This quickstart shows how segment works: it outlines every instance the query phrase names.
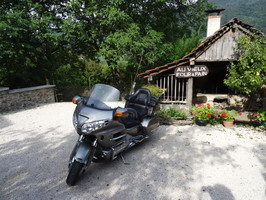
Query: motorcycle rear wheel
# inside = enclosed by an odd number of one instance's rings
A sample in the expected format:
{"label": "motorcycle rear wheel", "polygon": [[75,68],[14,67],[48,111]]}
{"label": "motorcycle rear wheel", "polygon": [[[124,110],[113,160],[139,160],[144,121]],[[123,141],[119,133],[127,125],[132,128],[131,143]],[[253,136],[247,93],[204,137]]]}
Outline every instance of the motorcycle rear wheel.
{"label": "motorcycle rear wheel", "polygon": [[74,186],[77,180],[84,165],[85,164],[75,161],[74,161],[71,166],[70,166],[68,175],[66,181],[66,183],[70,186]]}

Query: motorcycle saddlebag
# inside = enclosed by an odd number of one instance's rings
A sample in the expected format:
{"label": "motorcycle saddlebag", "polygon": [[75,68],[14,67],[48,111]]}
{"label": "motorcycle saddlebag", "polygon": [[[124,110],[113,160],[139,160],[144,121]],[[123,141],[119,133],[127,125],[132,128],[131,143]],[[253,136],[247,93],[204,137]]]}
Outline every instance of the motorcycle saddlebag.
{"label": "motorcycle saddlebag", "polygon": [[144,118],[141,124],[143,129],[143,133],[146,135],[151,135],[154,130],[159,126],[159,119],[157,117],[153,117],[151,118]]}

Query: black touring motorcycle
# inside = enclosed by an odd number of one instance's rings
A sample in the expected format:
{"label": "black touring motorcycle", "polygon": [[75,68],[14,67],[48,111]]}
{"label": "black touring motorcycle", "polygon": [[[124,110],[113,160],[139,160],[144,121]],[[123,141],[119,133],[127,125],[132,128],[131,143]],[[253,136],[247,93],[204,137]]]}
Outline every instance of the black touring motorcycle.
{"label": "black touring motorcycle", "polygon": [[158,120],[154,115],[154,109],[158,102],[156,98],[152,96],[149,90],[144,88],[139,89],[135,94],[126,96],[125,99],[126,101],[125,108],[118,107],[114,108],[109,107],[110,103],[119,101],[120,93],[116,88],[103,84],[96,84],[91,91],[89,96],[85,97],[75,96],[72,101],[77,105],[73,115],[73,124],[79,136],[79,138],[70,156],[69,165],[69,170],[66,183],[71,186],[75,184],[79,176],[87,169],[91,162],[101,162],[109,160],[113,160],[124,151],[132,147],[136,144],[148,138],[159,124]]}

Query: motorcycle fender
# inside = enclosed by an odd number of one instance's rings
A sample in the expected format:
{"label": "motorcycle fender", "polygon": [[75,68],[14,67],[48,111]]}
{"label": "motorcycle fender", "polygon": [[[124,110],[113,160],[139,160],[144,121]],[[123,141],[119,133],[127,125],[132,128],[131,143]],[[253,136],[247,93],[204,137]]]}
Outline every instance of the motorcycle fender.
{"label": "motorcycle fender", "polygon": [[70,159],[72,159],[69,161],[73,162],[75,160],[81,163],[82,163],[86,164],[90,158],[90,160],[92,159],[95,152],[95,147],[94,147],[90,144],[86,142],[82,141],[78,141],[73,150],[72,155]]}

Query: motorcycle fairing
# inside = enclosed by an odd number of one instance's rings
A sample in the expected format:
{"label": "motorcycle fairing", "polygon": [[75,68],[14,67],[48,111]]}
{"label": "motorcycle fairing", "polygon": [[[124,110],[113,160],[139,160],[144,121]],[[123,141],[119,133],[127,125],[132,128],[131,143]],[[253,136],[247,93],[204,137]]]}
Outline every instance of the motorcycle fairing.
{"label": "motorcycle fairing", "polygon": [[[83,104],[79,104],[76,109],[75,112],[76,116],[77,115],[79,123],[78,126],[81,126],[84,122],[84,120],[91,122],[96,121],[102,119],[112,120],[113,116],[114,109],[98,109],[93,107],[89,107]],[[85,119],[80,118],[78,117],[82,117]],[[79,121],[80,120],[82,121]]]}

